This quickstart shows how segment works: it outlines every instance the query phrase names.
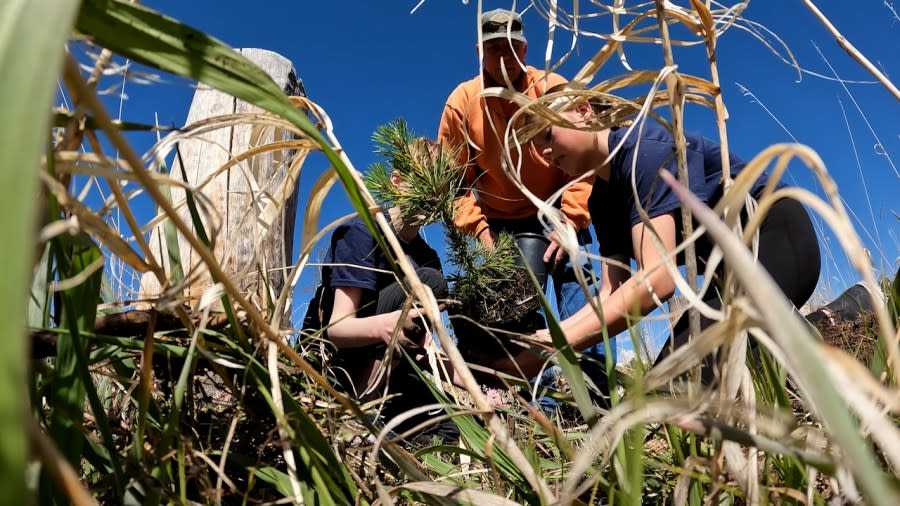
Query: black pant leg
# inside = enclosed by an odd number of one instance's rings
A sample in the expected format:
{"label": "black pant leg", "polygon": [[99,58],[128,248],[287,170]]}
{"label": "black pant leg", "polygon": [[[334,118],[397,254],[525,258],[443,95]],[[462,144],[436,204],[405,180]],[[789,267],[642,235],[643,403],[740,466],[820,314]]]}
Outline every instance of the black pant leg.
{"label": "black pant leg", "polygon": [[[386,420],[423,405],[434,402],[434,398],[428,387],[408,363],[405,359],[399,361],[390,374],[388,392],[400,395],[391,399],[384,407],[383,414]],[[402,308],[407,299],[407,295],[400,283],[394,282],[379,293],[376,312],[381,314],[398,310]],[[431,289],[436,299],[445,299],[448,295],[448,284],[442,273],[437,269],[426,267],[416,268],[416,273],[422,282]],[[429,414],[420,414],[398,426],[397,430],[401,432],[427,419]],[[419,325],[424,334],[425,325]]]}
{"label": "black pant leg", "polygon": [[[391,312],[402,308],[407,299],[407,295],[402,285],[398,282],[394,282],[383,289],[379,292],[377,305],[376,314],[381,314]],[[437,299],[443,299],[447,297],[448,293],[448,284],[442,273],[436,269],[428,267],[418,267],[416,272],[421,281],[430,288]]]}
{"label": "black pant leg", "polygon": [[[794,306],[798,308],[806,302],[815,289],[819,276],[821,259],[817,240],[813,226],[808,214],[802,204],[792,199],[781,199],[771,207],[760,229],[758,261],[767,271]],[[672,336],[667,340],[655,362],[657,364],[675,349],[687,343],[690,338],[689,320],[687,312],[679,320],[674,327]],[[713,367],[715,353],[704,358],[701,371],[701,380],[704,385],[711,385],[714,380]],[[713,293],[704,298],[705,302],[716,309],[721,309],[722,301],[713,287],[709,288]],[[704,329],[715,322],[701,315],[700,328]]]}
{"label": "black pant leg", "polygon": [[821,260],[817,238],[810,218],[803,205],[792,199],[783,199],[774,204],[761,227],[760,232],[758,260],[796,308],[800,308],[809,299],[816,287],[820,272]]}

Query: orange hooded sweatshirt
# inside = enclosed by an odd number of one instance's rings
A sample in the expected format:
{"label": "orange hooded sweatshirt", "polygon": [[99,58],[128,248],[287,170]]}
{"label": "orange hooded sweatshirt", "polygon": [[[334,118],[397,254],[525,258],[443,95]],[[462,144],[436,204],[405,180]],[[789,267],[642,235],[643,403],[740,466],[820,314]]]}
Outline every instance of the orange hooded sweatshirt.
{"label": "orange hooded sweatshirt", "polygon": [[[460,163],[466,164],[466,185],[473,189],[457,200],[456,226],[469,235],[477,236],[488,226],[486,218],[514,219],[531,217],[537,215],[537,209],[507,177],[501,168],[501,155],[503,148],[503,139],[509,119],[519,106],[502,98],[486,98],[478,96],[483,89],[481,75],[456,87],[447,100],[438,131],[438,142],[450,147],[467,146],[461,150]],[[522,183],[538,197],[545,200],[572,179],[564,173],[549,165],[530,141],[522,147],[524,157],[521,167]],[[586,228],[590,221],[587,203],[593,184],[593,179],[574,184],[562,194],[561,210],[576,229]],[[530,98],[538,98],[549,88],[567,82],[563,77],[528,66],[521,91]],[[512,158],[515,163],[518,155],[514,152]]]}

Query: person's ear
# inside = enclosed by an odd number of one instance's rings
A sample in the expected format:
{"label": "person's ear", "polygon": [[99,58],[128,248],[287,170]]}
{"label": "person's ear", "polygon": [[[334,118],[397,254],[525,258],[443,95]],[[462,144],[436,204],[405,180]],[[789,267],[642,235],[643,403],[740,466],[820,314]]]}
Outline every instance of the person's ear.
{"label": "person's ear", "polygon": [[580,101],[575,104],[574,109],[579,115],[582,119],[590,119],[593,115],[593,109],[589,103],[585,101]]}

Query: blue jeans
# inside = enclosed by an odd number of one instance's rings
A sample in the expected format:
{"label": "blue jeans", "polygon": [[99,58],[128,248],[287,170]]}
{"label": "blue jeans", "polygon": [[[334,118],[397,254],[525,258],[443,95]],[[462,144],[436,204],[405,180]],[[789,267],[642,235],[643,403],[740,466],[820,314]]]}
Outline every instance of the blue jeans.
{"label": "blue jeans", "polygon": [[[598,293],[598,288],[591,281],[595,276],[591,262],[587,255],[592,241],[590,231],[586,229],[577,232],[581,252],[579,265],[575,266],[571,256],[567,256],[565,264],[558,266],[550,276],[560,320],[564,320],[587,305],[588,300],[576,276],[576,269],[580,269],[589,283],[589,289],[592,297]],[[582,351],[581,365],[584,372],[597,386],[603,395],[608,395],[606,372],[605,346],[602,342]],[[488,219],[491,230],[497,233],[504,232],[515,234],[526,232],[543,233],[543,227],[536,217],[513,220]],[[555,366],[549,368],[539,377],[534,378],[533,381],[550,387],[560,368]],[[555,409],[556,401],[549,397],[542,397],[538,400],[545,410]],[[615,339],[610,339],[611,355],[615,363],[616,352]]]}
{"label": "blue jeans", "polygon": [[[587,255],[590,244],[590,235],[586,230],[579,233],[579,240],[581,256],[579,264],[575,265],[571,256],[566,257],[566,263],[558,267],[551,275],[553,288],[560,320],[568,318],[588,304],[588,300],[576,276],[575,271],[579,268],[589,282],[589,290],[592,297],[598,293],[598,287],[590,282],[594,276],[591,262]],[[582,351],[580,363],[582,370],[595,384],[603,396],[608,395],[608,386],[606,370],[606,347],[602,341]],[[559,366],[548,367],[539,378],[533,380],[549,387],[560,372]],[[553,411],[557,404],[556,400],[546,396],[539,399],[540,405],[547,411]],[[613,336],[610,340],[611,356],[615,365],[616,351],[616,342]]]}

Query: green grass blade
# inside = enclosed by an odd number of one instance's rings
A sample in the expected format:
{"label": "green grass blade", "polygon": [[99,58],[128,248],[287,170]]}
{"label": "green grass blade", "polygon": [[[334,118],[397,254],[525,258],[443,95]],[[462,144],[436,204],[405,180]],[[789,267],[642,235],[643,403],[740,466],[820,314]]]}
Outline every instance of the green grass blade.
{"label": "green grass blade", "polygon": [[49,289],[52,273],[49,263],[49,248],[45,247],[32,281],[28,309],[28,326],[33,327],[45,327],[49,325],[49,313],[51,305],[51,293]]}
{"label": "green grass blade", "polygon": [[[184,278],[184,273],[180,253],[179,242],[177,238],[177,231],[175,226],[171,220],[166,220],[161,227],[164,235],[167,253],[169,261],[169,284],[174,285],[181,283]],[[172,203],[171,188],[163,184],[160,188],[164,196]],[[160,165],[160,172],[165,173],[169,172],[164,159]]]}
{"label": "green grass blade", "polygon": [[289,476],[288,475],[272,467],[264,467],[262,468],[252,468],[252,473],[261,480],[274,486],[282,494],[287,498],[293,494]]}
{"label": "green grass blade", "polygon": [[[567,341],[546,297],[538,289],[542,307],[543,307],[554,347],[559,351],[558,363],[568,383],[577,406],[584,420],[591,424],[595,421],[596,411],[591,400],[578,359],[574,351]],[[537,287],[537,280],[529,268],[529,275]]]}
{"label": "green grass blade", "polygon": [[24,331],[28,288],[33,250],[34,219],[37,203],[39,158],[46,139],[50,118],[49,111],[66,40],[78,6],[78,2],[59,0],[4,0],[0,5],[0,90],[0,107],[4,117],[0,125],[0,229],[5,245],[0,250],[0,265],[4,266],[0,279],[0,335],[5,336],[3,352],[0,356],[0,429],[4,442],[0,447],[0,488],[3,492],[3,500],[11,504],[26,504],[25,463],[27,452],[27,439],[22,417],[26,416],[26,391],[22,386],[25,382],[26,344]]}
{"label": "green grass blade", "polygon": [[[84,330],[83,315],[78,315],[78,310],[72,307],[73,291],[86,292],[84,284],[63,293],[64,319],[67,319],[69,334],[57,340],[57,354],[49,401],[49,405],[52,412],[49,423],[49,433],[57,444],[61,452],[75,468],[79,467],[83,440],[81,433],[85,388],[78,371],[78,354],[75,346],[84,346],[78,335],[79,327]],[[69,278],[74,272],[67,264],[61,240],[54,240],[51,249],[60,267],[60,277]]]}
{"label": "green grass blade", "polygon": [[[470,455],[486,463],[492,462],[503,478],[517,488],[523,496],[527,498],[526,503],[539,503],[539,496],[532,488],[522,472],[515,463],[503,449],[498,447],[490,448],[492,458],[487,458],[488,444],[492,440],[491,433],[471,415],[457,415],[452,418],[459,430],[461,436],[471,451]],[[437,402],[443,404],[448,414],[458,413],[453,404],[446,394],[438,390],[431,379],[426,376],[408,354],[404,350],[404,357],[421,380],[425,382]]]}
{"label": "green grass blade", "polygon": [[[344,465],[335,453],[329,441],[309,415],[291,394],[286,387],[282,385],[282,395],[284,406],[284,415],[290,423],[294,447],[298,457],[298,476],[311,490],[320,504],[337,504],[346,505],[353,504],[358,492],[356,484]],[[272,410],[277,416],[278,411],[269,393],[271,386],[266,368],[257,361],[251,359],[249,366],[250,372],[257,385],[259,390]]]}
{"label": "green grass blade", "polygon": [[[57,341],[57,357],[53,389],[53,413],[50,426],[50,432],[56,442],[75,468],[79,468],[83,446],[82,421],[83,404],[86,396],[112,466],[116,490],[120,493],[123,489],[123,472],[120,468],[108,418],[89,372],[88,344],[81,336],[81,331],[93,328],[96,315],[102,281],[102,270],[96,270],[77,285],[62,291],[63,321],[69,331],[69,339],[62,338]],[[56,237],[51,243],[51,251],[57,263],[60,278],[68,280],[81,275],[93,265],[104,260],[101,251],[86,235],[71,236],[66,234]]]}
{"label": "green grass blade", "polygon": [[[756,301],[762,317],[774,339],[792,352],[787,358],[795,367],[798,383],[805,392],[810,403],[816,406],[824,424],[841,450],[847,467],[852,470],[863,492],[868,494],[867,500],[874,504],[897,504],[900,497],[893,483],[879,467],[872,448],[861,437],[858,423],[837,391],[837,386],[821,362],[810,358],[819,356],[806,322],[791,311],[792,306],[769,275],[757,267],[750,253],[721,220],[695,196],[681,186],[664,170],[660,175],[684,203],[691,208],[696,219],[707,228],[707,233],[722,248],[725,260],[734,266],[742,266],[733,270],[750,297]],[[802,364],[799,357],[804,357]]]}

